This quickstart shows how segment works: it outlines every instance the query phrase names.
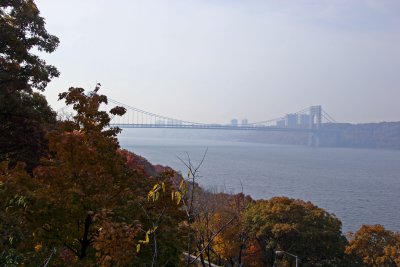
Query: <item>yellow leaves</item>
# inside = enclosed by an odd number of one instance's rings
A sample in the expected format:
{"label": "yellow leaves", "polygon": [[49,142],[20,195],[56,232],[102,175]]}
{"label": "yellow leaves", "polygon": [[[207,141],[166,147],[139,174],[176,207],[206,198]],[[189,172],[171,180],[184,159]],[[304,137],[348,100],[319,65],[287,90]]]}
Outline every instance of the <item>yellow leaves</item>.
{"label": "yellow leaves", "polygon": [[150,200],[150,199],[154,202],[158,200],[160,193],[159,195],[159,191],[165,192],[165,183],[163,182],[159,182],[153,186],[152,190],[149,191],[147,197],[149,202]]}
{"label": "yellow leaves", "polygon": [[171,192],[171,196],[172,200],[176,200],[177,205],[179,205],[186,191],[186,184],[184,179],[181,179],[181,180],[178,187],[177,191],[173,191]]}
{"label": "yellow leaves", "polygon": [[165,182],[157,182],[153,187],[148,193],[147,197],[149,202],[150,200],[150,198],[153,202],[157,201],[160,195],[159,191],[160,192],[161,190],[164,194],[166,190],[166,187]]}
{"label": "yellow leaves", "polygon": [[163,181],[161,185],[162,185],[162,189],[164,193],[165,191],[165,183]]}
{"label": "yellow leaves", "polygon": [[180,192],[176,191],[175,192],[171,192],[172,196],[172,200],[176,199],[177,206],[178,205],[179,205],[182,199],[182,194]]}
{"label": "yellow leaves", "polygon": [[157,184],[156,183],[153,187],[152,191],[153,189],[153,191],[157,189],[159,185]]}
{"label": "yellow leaves", "polygon": [[175,192],[175,196],[177,205],[179,205],[182,199],[182,194],[179,192]]}
{"label": "yellow leaves", "polygon": [[179,189],[182,190],[184,185],[184,180],[182,179],[179,184]]}
{"label": "yellow leaves", "polygon": [[149,231],[151,230],[148,230],[145,235],[145,240],[139,240],[139,243],[145,244],[149,243],[149,236],[151,232]]}
{"label": "yellow leaves", "polygon": [[159,192],[157,191],[151,190],[150,192],[149,190],[148,196],[148,200],[149,202],[151,198],[153,202],[157,201],[159,197]]}
{"label": "yellow leaves", "polygon": [[150,240],[149,236],[154,233],[156,232],[154,231],[156,231],[158,227],[156,227],[158,226],[154,227],[146,231],[144,240],[139,240],[137,245],[136,246],[136,253],[139,253],[141,248],[141,244],[145,245],[149,243],[150,241]]}
{"label": "yellow leaves", "polygon": [[[171,193],[171,199],[176,202],[178,206],[181,202],[187,190],[187,185],[185,180],[181,178],[178,185],[175,184],[176,191],[172,190]],[[166,190],[166,185],[164,181],[158,181],[148,193],[147,197],[148,201],[152,200],[154,202],[158,200],[160,195],[159,194],[161,190],[164,194]],[[165,171],[164,175],[170,178],[173,177],[170,175],[175,175],[174,171],[170,173]]]}

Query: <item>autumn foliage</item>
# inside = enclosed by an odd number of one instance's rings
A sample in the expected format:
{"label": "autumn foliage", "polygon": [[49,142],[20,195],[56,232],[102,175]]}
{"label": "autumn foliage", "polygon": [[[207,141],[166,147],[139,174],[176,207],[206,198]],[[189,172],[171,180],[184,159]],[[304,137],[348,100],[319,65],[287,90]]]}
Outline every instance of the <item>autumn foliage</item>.
{"label": "autumn foliage", "polygon": [[[9,170],[9,164],[4,161],[1,173],[1,191],[4,198],[9,203],[4,206],[4,212],[1,217],[5,220],[2,229],[2,236],[6,242],[3,248],[10,252],[17,251],[24,257],[18,258],[16,254],[14,263],[42,259],[47,256],[54,262],[66,261],[76,265],[89,265],[95,263],[100,266],[131,265],[135,262],[148,262],[147,258],[137,257],[136,245],[148,228],[152,226],[147,219],[157,216],[158,208],[163,209],[162,220],[166,222],[160,228],[177,232],[179,221],[178,205],[163,207],[163,203],[148,204],[146,196],[155,180],[136,168],[132,168],[132,162],[127,161],[127,155],[117,151],[119,147],[116,136],[120,129],[108,127],[110,119],[108,113],[99,109],[100,105],[107,102],[107,98],[97,93],[100,88],[96,89],[87,95],[82,88],[70,88],[68,92],[60,95],[60,99],[65,99],[67,103],[73,105],[77,113],[71,121],[59,122],[56,129],[48,133],[49,156],[42,159],[40,165],[36,167],[31,175],[26,172],[22,163]],[[162,250],[158,249],[157,261],[171,258],[177,261],[177,252],[165,255]],[[118,107],[111,110],[112,115],[124,114],[124,109]],[[163,244],[167,240],[160,235],[158,243]],[[178,247],[180,242],[175,242],[170,248]],[[147,254],[144,248],[142,255]]]}
{"label": "autumn foliage", "polygon": [[400,233],[387,230],[381,225],[362,225],[360,229],[354,233],[349,233],[350,242],[346,249],[346,253],[357,256],[360,258],[365,266],[378,267],[376,266],[391,267],[400,266]]}
{"label": "autumn foliage", "polygon": [[309,202],[283,197],[275,197],[268,200],[255,200],[241,193],[236,195],[205,191],[196,182],[198,167],[189,160],[184,163],[188,169],[187,177],[169,168],[152,164],[142,157],[120,148],[117,137],[121,129],[110,126],[111,117],[125,114],[124,107],[116,107],[108,111],[101,108],[108,104],[107,96],[100,94],[100,84],[88,92],[82,88],[72,87],[59,95],[60,99],[73,108],[75,113],[69,120],[56,121],[55,113],[48,105],[45,97],[34,90],[43,91],[51,78],[58,76],[58,70],[31,52],[34,49],[50,53],[56,50],[59,40],[45,31],[44,22],[33,0],[0,0],[0,215],[0,266],[210,266],[215,263],[221,266],[294,266],[293,257],[276,258],[276,251],[281,250],[297,255],[301,266],[400,266],[400,234],[385,229],[380,225],[364,225],[347,239],[342,233],[340,219]]}

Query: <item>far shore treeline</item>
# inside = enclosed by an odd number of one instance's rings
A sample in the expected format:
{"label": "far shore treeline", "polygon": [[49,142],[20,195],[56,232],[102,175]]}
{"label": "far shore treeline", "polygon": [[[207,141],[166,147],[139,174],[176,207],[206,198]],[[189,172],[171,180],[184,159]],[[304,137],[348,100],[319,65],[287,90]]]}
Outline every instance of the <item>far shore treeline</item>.
{"label": "far shore treeline", "polygon": [[[362,123],[358,124],[344,123],[327,123],[322,126],[323,131],[320,134],[320,147],[327,147],[359,148],[376,149],[389,149],[400,150],[400,122],[381,122],[379,123]],[[277,144],[308,145],[308,133],[276,132],[253,132],[238,136],[237,139],[248,142],[256,142]]]}
{"label": "far shore treeline", "polygon": [[120,148],[117,138],[120,129],[109,126],[111,116],[119,116],[125,113],[124,107],[115,107],[108,112],[101,110],[101,105],[107,104],[107,97],[101,94],[100,83],[93,88],[70,87],[58,96],[60,100],[73,107],[75,114],[70,120],[57,121],[55,113],[41,93],[52,79],[59,76],[59,71],[31,51],[40,51],[51,53],[56,50],[60,40],[45,29],[45,22],[33,0],[1,0],[0,8],[0,266],[268,266],[295,266],[295,254],[298,258],[299,266],[400,266],[400,234],[378,225],[363,225],[354,233],[342,233],[342,224],[336,216],[308,202],[279,196],[266,200],[255,200],[243,194],[231,194],[205,191],[196,182],[201,163],[195,164],[188,158],[183,160],[188,172],[181,174],[167,167],[153,165],[143,158]]}

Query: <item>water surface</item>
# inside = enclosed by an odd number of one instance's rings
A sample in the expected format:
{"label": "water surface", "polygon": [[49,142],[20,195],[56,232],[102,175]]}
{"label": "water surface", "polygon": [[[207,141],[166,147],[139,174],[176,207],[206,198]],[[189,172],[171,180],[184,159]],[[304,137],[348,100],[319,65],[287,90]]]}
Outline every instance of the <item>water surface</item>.
{"label": "water surface", "polygon": [[207,148],[207,155],[201,168],[198,183],[207,189],[223,191],[230,193],[244,192],[257,199],[262,198],[266,199],[276,196],[285,196],[310,201],[329,212],[334,213],[343,223],[343,231],[356,231],[361,224],[382,224],[389,229],[400,231],[400,151],[333,148],[313,148],[298,146],[292,146],[244,143],[229,141],[190,138],[158,137],[146,137],[134,135],[134,128],[123,132],[119,138],[121,146],[147,158],[151,163],[167,165],[184,173],[188,172],[179,158],[187,160],[188,154],[193,163],[199,162]]}

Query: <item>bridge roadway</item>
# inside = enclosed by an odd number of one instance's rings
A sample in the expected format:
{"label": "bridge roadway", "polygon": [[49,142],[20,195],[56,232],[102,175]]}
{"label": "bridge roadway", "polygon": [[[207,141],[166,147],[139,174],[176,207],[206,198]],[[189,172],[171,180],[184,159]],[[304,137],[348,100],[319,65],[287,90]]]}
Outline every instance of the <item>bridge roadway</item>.
{"label": "bridge roadway", "polygon": [[139,128],[170,129],[198,129],[221,130],[233,130],[256,131],[269,131],[292,132],[297,132],[314,133],[324,131],[320,129],[321,130],[306,128],[289,128],[270,126],[254,126],[250,125],[246,126],[219,125],[211,124],[194,124],[190,125],[178,124],[121,124],[115,123],[109,125],[113,127],[128,128]]}

